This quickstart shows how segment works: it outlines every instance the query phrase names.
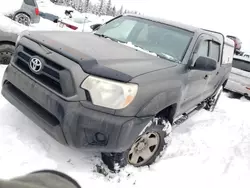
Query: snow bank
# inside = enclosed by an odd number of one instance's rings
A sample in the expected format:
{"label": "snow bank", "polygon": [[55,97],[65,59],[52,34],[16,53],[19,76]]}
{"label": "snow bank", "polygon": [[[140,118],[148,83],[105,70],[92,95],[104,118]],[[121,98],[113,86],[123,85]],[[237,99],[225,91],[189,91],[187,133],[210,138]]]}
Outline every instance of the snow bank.
{"label": "snow bank", "polygon": [[20,9],[22,5],[23,1],[24,0],[1,0],[0,7],[0,13],[4,14],[5,15],[11,14]]}
{"label": "snow bank", "polygon": [[[39,6],[39,10],[46,13],[51,13],[59,17],[68,23],[71,23],[79,28],[78,31],[90,32],[93,30],[89,27],[93,24],[98,23],[102,24],[113,17],[107,16],[102,16],[100,17],[93,14],[87,13],[81,13],[77,11],[70,7],[56,5],[48,0],[37,0],[38,6]],[[40,23],[30,25],[30,27],[25,26],[16,22],[5,16],[3,15],[7,15],[14,12],[20,8],[22,4],[23,0],[4,0],[4,3],[1,3],[0,10],[0,30],[2,30],[8,32],[19,33],[25,30],[35,30],[48,31],[52,30],[67,31],[74,31],[66,27],[62,28],[61,28],[56,24],[48,20],[42,18],[40,19]],[[72,14],[73,18],[69,19],[65,14],[65,10],[71,10],[75,11]],[[87,17],[88,23],[84,24],[79,24],[73,21],[76,20],[83,20]]]}
{"label": "snow bank", "polygon": [[5,16],[1,14],[0,15],[0,30],[8,32],[17,33],[17,34],[27,29],[29,28],[25,26],[16,22]]}
{"label": "snow bank", "polygon": [[65,27],[66,28],[61,28],[59,27],[54,23],[48,20],[41,18],[39,24],[34,24],[28,27],[18,23],[5,16],[0,14],[0,30],[7,32],[9,32],[18,34],[25,30],[31,30],[50,31],[56,30],[61,31],[71,31],[69,28]]}
{"label": "snow bank", "polygon": [[50,13],[55,15],[61,18],[66,18],[65,11],[66,10],[72,10],[75,12],[71,14],[78,17],[81,13],[75,10],[71,7],[64,6],[58,5],[57,5],[53,3],[48,0],[39,0],[37,1],[39,8],[39,10],[46,13]]}
{"label": "snow bank", "polygon": [[113,16],[102,15],[101,17],[100,15],[100,20],[104,23],[114,18]]}

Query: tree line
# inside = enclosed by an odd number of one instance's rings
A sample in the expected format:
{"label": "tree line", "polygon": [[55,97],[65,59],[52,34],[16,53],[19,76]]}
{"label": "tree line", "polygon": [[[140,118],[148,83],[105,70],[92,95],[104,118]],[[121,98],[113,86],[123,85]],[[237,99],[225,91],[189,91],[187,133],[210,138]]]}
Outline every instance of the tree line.
{"label": "tree line", "polygon": [[112,4],[112,0],[99,0],[98,3],[92,3],[91,0],[51,0],[53,3],[61,5],[69,6],[82,13],[90,13],[101,16],[99,15],[117,16],[126,13],[141,14],[137,11],[133,11],[125,9],[124,9],[122,5],[118,10],[117,7]]}

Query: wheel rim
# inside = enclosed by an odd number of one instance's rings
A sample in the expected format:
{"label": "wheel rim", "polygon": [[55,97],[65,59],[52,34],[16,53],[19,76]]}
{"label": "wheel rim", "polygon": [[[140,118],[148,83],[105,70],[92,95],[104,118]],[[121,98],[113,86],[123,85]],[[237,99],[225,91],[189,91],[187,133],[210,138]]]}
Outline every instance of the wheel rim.
{"label": "wheel rim", "polygon": [[0,65],[3,64],[4,65],[9,64],[9,63],[11,59],[12,53],[8,51],[3,51],[5,52],[0,52]]}
{"label": "wheel rim", "polygon": [[19,14],[15,17],[15,21],[16,21],[21,24],[28,26],[30,22],[30,20],[28,16],[24,14]]}
{"label": "wheel rim", "polygon": [[155,132],[149,132],[139,137],[136,141],[132,146],[129,152],[128,157],[128,161],[131,165],[138,166],[144,165],[146,163],[153,157],[157,150],[159,145],[160,139],[159,134]]}

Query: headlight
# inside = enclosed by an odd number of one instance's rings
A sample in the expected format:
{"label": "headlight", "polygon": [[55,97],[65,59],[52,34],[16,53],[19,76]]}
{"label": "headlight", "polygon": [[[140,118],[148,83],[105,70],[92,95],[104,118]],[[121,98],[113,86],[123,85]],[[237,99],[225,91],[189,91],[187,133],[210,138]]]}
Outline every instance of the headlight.
{"label": "headlight", "polygon": [[137,93],[138,89],[138,85],[130,83],[122,83],[92,76],[90,76],[82,83],[81,87],[89,92],[92,100],[92,103],[96,105],[108,108],[115,109],[121,109],[127,107],[134,99]]}

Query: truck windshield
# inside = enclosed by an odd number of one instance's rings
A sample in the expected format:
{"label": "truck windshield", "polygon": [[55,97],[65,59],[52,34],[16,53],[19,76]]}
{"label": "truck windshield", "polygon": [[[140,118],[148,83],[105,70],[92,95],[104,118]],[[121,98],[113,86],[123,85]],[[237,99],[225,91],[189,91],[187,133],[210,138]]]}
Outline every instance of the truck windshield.
{"label": "truck windshield", "polygon": [[250,72],[250,61],[245,60],[241,59],[238,59],[234,58],[233,60],[232,67],[245,71]]}
{"label": "truck windshield", "polygon": [[155,54],[162,58],[173,60],[182,61],[183,58],[194,33],[189,31],[169,25],[141,18],[130,16],[122,16],[108,23],[101,26],[94,34],[119,42],[123,43],[127,43],[136,47]]}

